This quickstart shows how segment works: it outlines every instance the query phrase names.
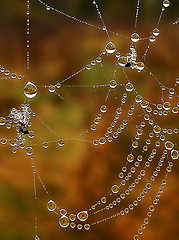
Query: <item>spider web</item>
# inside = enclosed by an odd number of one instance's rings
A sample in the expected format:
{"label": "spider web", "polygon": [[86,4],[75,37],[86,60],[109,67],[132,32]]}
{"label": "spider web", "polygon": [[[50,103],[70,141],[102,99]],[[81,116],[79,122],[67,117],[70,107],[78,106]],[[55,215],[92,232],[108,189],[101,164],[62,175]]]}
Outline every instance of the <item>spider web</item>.
{"label": "spider web", "polygon": [[[31,157],[36,208],[40,209],[53,199],[52,206],[62,227],[74,228],[79,230],[83,229],[86,238],[92,239],[92,235],[85,233],[90,223],[90,229],[93,235],[96,228],[104,223],[110,228],[109,237],[116,233],[123,239],[130,239],[134,234],[134,239],[141,238],[151,218],[145,213],[149,212],[152,214],[157,205],[169,174],[175,161],[170,157],[178,155],[178,94],[177,64],[173,62],[162,62],[167,51],[171,50],[173,57],[176,53],[173,46],[165,46],[169,31],[174,38],[173,43],[177,38],[176,30],[177,17],[169,25],[167,21],[160,29],[160,24],[169,8],[164,9],[160,1],[161,14],[149,31],[139,27],[142,2],[138,1],[135,22],[132,28],[127,27],[124,31],[128,34],[119,34],[108,28],[96,0],[92,4],[99,17],[97,22],[100,26],[91,24],[88,20],[80,20],[59,10],[58,5],[53,7],[50,2],[43,2],[39,0],[39,10],[51,18],[53,14],[60,14],[73,22],[66,23],[63,31],[68,33],[65,37],[56,35],[59,42],[54,48],[61,54],[59,63],[54,62],[49,67],[42,58],[49,57],[51,62],[54,56],[49,54],[49,48],[57,43],[49,39],[48,50],[44,49],[45,54],[39,50],[39,55],[33,57],[33,53],[43,47],[43,42],[51,33],[46,33],[40,38],[40,33],[36,32],[39,43],[33,45],[33,39],[27,38],[27,74],[16,74],[2,67],[1,72],[4,86],[10,81],[21,79],[29,85],[28,81],[32,82],[31,86],[37,95],[31,102],[26,101],[19,109],[16,104],[8,110],[6,116],[10,113],[6,120],[2,117],[1,123],[11,130],[11,136],[7,137],[9,144],[13,147],[12,151],[18,156],[20,148],[25,149],[26,153]],[[128,226],[126,234],[116,231],[114,225],[123,226],[120,219],[127,219],[126,215],[134,214],[138,206],[142,207],[142,211],[128,219]],[[74,21],[82,26],[75,26],[70,38],[78,37],[79,41],[76,45],[72,42],[70,47],[64,43],[69,37],[69,32],[65,30],[67,24],[74,26]],[[88,218],[84,223],[77,213],[85,208],[88,212]],[[142,224],[138,223],[137,229],[128,230],[132,227],[129,222],[134,218],[141,219]],[[154,43],[149,40],[150,36],[154,37],[152,30],[158,26],[160,33]],[[39,217],[35,217],[35,240],[41,235],[45,238],[45,228],[42,234],[38,234],[37,221]],[[85,27],[90,33],[86,39],[87,43],[83,44],[84,40],[80,30]],[[131,43],[130,35],[135,32],[139,33],[139,41]],[[68,220],[71,213],[77,214],[77,220]],[[67,67],[71,73],[67,76],[61,75]],[[156,54],[159,47],[163,48],[162,57]],[[67,62],[63,63],[63,56],[70,54]],[[2,137],[1,143],[6,144],[6,138]],[[35,29],[35,21],[32,21],[32,30]],[[73,193],[65,196],[64,190]],[[34,69],[29,76],[29,66]],[[52,31],[58,31],[56,24]],[[41,98],[41,106],[36,105]],[[56,185],[56,180],[60,181],[60,185]],[[64,207],[68,209],[68,213],[64,212]],[[57,67],[62,66],[59,73]],[[36,10],[37,2],[33,4]],[[35,64],[40,61],[38,68]],[[97,233],[94,238],[99,239]],[[28,50],[30,45],[32,53]],[[24,90],[27,97],[26,86]],[[69,176],[75,174],[76,178]],[[82,62],[81,55],[85,58]],[[55,16],[55,22],[59,16]],[[47,165],[43,170],[43,164]],[[74,172],[73,166],[77,166]],[[144,65],[138,64],[143,61]],[[144,30],[144,34],[139,32]],[[40,207],[36,202],[40,202]],[[163,63],[163,67],[159,67]]]}

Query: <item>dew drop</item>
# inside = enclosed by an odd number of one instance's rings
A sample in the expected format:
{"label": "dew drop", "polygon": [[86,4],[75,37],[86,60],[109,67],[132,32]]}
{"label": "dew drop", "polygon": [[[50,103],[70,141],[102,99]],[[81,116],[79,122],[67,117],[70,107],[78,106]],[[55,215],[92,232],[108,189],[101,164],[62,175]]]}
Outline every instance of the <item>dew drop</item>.
{"label": "dew drop", "polygon": [[46,6],[46,10],[49,11],[50,9],[50,7],[48,6]]}
{"label": "dew drop", "polygon": [[129,162],[133,162],[134,159],[134,155],[133,154],[129,154],[127,157],[127,161]]}
{"label": "dew drop", "polygon": [[155,28],[153,31],[153,35],[156,36],[158,36],[160,32],[159,29]]}
{"label": "dew drop", "polygon": [[86,221],[88,218],[88,212],[86,211],[82,211],[77,214],[77,218],[81,221]]}
{"label": "dew drop", "polygon": [[106,46],[105,48],[107,53],[110,54],[114,53],[116,50],[115,45],[111,42],[109,42]]}
{"label": "dew drop", "polygon": [[44,141],[43,146],[45,149],[48,148],[48,144],[49,143],[45,142]]}
{"label": "dew drop", "polygon": [[7,139],[5,138],[1,138],[0,143],[1,141],[1,144],[5,145],[7,143]]}
{"label": "dew drop", "polygon": [[165,144],[165,148],[168,150],[172,150],[174,146],[174,144],[170,141],[166,141]]}
{"label": "dew drop", "polygon": [[118,193],[119,191],[119,186],[118,185],[114,185],[111,187],[111,191],[114,193]]}
{"label": "dew drop", "polygon": [[67,210],[65,209],[60,209],[60,213],[62,216],[67,215]]}
{"label": "dew drop", "polygon": [[90,228],[90,224],[85,224],[84,227],[85,230],[89,230]]}
{"label": "dew drop", "polygon": [[100,109],[100,110],[102,113],[106,113],[107,112],[107,108],[106,105],[102,105]]}
{"label": "dew drop", "polygon": [[131,36],[131,37],[132,42],[136,42],[135,43],[139,41],[139,35],[137,33],[133,33]]}
{"label": "dew drop", "polygon": [[102,146],[103,145],[107,142],[106,141],[105,137],[101,137],[99,140],[99,142]]}
{"label": "dew drop", "polygon": [[55,87],[56,86],[52,85],[51,86],[50,85],[48,89],[50,93],[56,92],[55,91]]}
{"label": "dew drop", "polygon": [[169,7],[170,3],[170,1],[168,0],[164,0],[163,3],[164,8],[165,7]]}
{"label": "dew drop", "polygon": [[26,154],[30,156],[31,155],[33,154],[33,148],[31,147],[27,147],[26,150]]}
{"label": "dew drop", "polygon": [[50,211],[54,211],[56,208],[57,207],[55,202],[53,200],[49,200],[47,204],[47,209]]}
{"label": "dew drop", "polygon": [[0,117],[0,126],[1,126],[5,125],[6,121],[6,118],[2,117]]}
{"label": "dew drop", "polygon": [[70,213],[69,218],[71,221],[75,221],[76,219],[76,215],[75,214],[71,214]]}
{"label": "dew drop", "polygon": [[149,38],[149,40],[151,43],[155,42],[155,36],[153,35],[152,34]]}
{"label": "dew drop", "polygon": [[125,66],[127,63],[127,57],[123,56],[121,56],[118,61],[118,65],[122,67],[126,67]]}
{"label": "dew drop", "polygon": [[175,150],[175,149],[171,151],[171,156],[173,160],[175,160],[179,158],[179,154],[178,150]]}
{"label": "dew drop", "polygon": [[134,88],[132,84],[130,82],[126,84],[125,87],[126,91],[130,92],[133,91]]}
{"label": "dew drop", "polygon": [[112,89],[117,87],[117,83],[116,80],[110,80],[109,85]]}
{"label": "dew drop", "polygon": [[64,228],[68,227],[70,223],[70,221],[68,217],[66,216],[62,216],[59,220],[59,225]]}
{"label": "dew drop", "polygon": [[28,98],[34,98],[37,94],[38,93],[37,86],[31,82],[30,81],[28,82],[27,83],[24,88],[24,95]]}
{"label": "dew drop", "polygon": [[143,62],[138,62],[136,67],[137,67],[138,70],[141,71],[143,70],[145,66]]}

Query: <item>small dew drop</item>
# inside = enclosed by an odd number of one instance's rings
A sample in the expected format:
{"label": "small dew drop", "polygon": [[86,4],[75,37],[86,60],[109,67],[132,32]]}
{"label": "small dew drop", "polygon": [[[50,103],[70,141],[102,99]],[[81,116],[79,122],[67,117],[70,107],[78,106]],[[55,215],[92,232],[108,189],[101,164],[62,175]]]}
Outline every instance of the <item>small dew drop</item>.
{"label": "small dew drop", "polygon": [[117,87],[117,83],[116,80],[112,79],[111,81],[110,79],[109,86],[112,88],[116,88]]}
{"label": "small dew drop", "polygon": [[152,34],[149,38],[149,40],[151,43],[155,42],[155,36],[153,35]]}
{"label": "small dew drop", "polygon": [[1,126],[5,125],[6,121],[6,118],[2,117],[0,117],[0,126]]}
{"label": "small dew drop", "polygon": [[130,82],[128,82],[125,87],[126,91],[129,92],[133,91],[134,87],[133,86]]}

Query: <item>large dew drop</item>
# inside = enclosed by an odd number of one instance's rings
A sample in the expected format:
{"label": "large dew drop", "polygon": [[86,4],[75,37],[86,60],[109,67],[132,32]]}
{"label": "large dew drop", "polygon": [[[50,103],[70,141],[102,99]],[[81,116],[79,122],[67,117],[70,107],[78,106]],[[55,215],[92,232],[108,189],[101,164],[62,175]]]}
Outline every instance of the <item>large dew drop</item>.
{"label": "large dew drop", "polygon": [[64,216],[62,216],[59,220],[59,225],[64,228],[68,227],[70,223],[70,221],[68,217]]}
{"label": "large dew drop", "polygon": [[86,211],[82,211],[77,214],[77,218],[81,221],[86,221],[88,218],[88,212]]}
{"label": "large dew drop", "polygon": [[49,200],[47,204],[47,209],[50,211],[55,211],[56,207],[57,207],[56,203],[52,200]]}
{"label": "large dew drop", "polygon": [[114,53],[116,50],[115,45],[111,42],[109,42],[106,46],[106,52],[110,54]]}
{"label": "large dew drop", "polygon": [[29,81],[28,81],[24,88],[24,95],[28,98],[34,98],[37,94],[38,93],[37,86],[31,82]]}
{"label": "large dew drop", "polygon": [[133,42],[135,43],[139,41],[139,35],[137,33],[133,33],[131,36],[132,43]]}
{"label": "large dew drop", "polygon": [[164,8],[165,7],[169,7],[170,3],[170,1],[168,0],[164,0],[163,3]]}

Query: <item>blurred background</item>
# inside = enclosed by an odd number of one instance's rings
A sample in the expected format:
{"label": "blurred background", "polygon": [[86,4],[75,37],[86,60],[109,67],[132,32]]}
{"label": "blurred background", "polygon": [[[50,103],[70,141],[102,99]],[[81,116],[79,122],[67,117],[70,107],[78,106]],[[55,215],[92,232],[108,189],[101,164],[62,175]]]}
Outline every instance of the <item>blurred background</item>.
{"label": "blurred background", "polygon": [[[144,218],[150,202],[149,195],[141,205],[129,214],[121,218],[115,218],[92,228],[89,232],[83,230],[63,229],[59,227],[57,217],[46,210],[47,199],[40,184],[37,180],[37,191],[41,203],[34,202],[32,166],[30,158],[26,156],[24,150],[18,150],[16,154],[12,153],[11,148],[8,144],[0,147],[0,240],[29,240],[34,238],[34,218],[37,213],[39,221],[38,226],[40,239],[45,240],[49,239],[54,240],[58,239],[69,240],[83,239],[92,240],[131,239],[137,232]],[[131,148],[131,141],[135,135],[135,126],[139,120],[135,115],[128,131],[124,131],[118,139],[103,146],[95,147],[88,143],[76,141],[68,141],[62,149],[56,144],[50,144],[46,150],[41,146],[34,147],[34,155],[38,171],[52,198],[57,202],[59,207],[66,208],[69,213],[76,213],[83,209],[87,209],[109,191],[112,184],[119,182],[118,174],[125,163],[125,159]],[[52,11],[48,11],[36,0],[31,0],[30,71],[30,80],[37,85],[50,85],[61,81],[87,65],[101,53],[108,41],[104,31],[95,29],[65,17]],[[47,89],[39,88],[37,97],[30,101],[31,109],[61,138],[75,137],[88,128],[98,113],[100,107],[104,102],[108,89],[74,88],[62,88],[57,91],[64,99],[58,98],[56,94],[50,93]],[[26,0],[1,0],[0,15],[0,27],[1,31],[0,46],[0,65],[12,72],[26,75]],[[162,83],[170,88],[174,87],[178,74],[179,34],[178,25],[171,24],[178,19],[179,1],[173,0],[163,15],[160,26],[160,34],[148,53],[146,60],[146,65]],[[176,161],[172,172],[169,176],[168,183],[154,214],[141,238],[145,240],[177,240],[179,233],[179,207],[178,162]],[[137,1],[131,0],[98,0],[98,4],[108,29],[129,37],[134,31],[135,14]],[[25,100],[23,89],[27,79],[12,79],[5,81],[0,79],[0,116],[7,116],[13,107],[19,108]],[[92,1],[76,0],[46,1],[47,4],[64,12],[95,25],[102,26]],[[115,58],[113,56],[108,58],[104,57],[104,67],[96,66],[90,71],[86,71],[67,81],[65,85],[108,84],[112,78],[115,66]],[[162,0],[145,0],[141,2],[138,21],[137,31],[141,37],[147,37],[156,25],[162,8]],[[147,99],[154,103],[161,103],[161,92],[157,83],[147,72],[141,73],[128,70],[129,78],[139,92]],[[111,94],[107,104],[110,113],[102,121],[97,132],[88,135],[87,139],[91,140],[103,135],[116,109],[119,105],[124,90],[119,88]],[[47,141],[57,140],[37,119],[33,119],[31,128]],[[118,51],[124,56],[128,53],[131,42],[127,39],[114,35],[110,35]],[[162,126],[173,129],[179,127],[177,114],[161,118],[155,118]],[[148,44],[148,40],[137,43],[138,60],[140,60]],[[9,139],[15,136],[15,132],[1,127],[0,138],[5,137]],[[125,83],[126,79],[120,68],[118,68],[116,78],[117,83]],[[151,193],[153,197],[165,172],[161,170],[161,175],[155,183]],[[129,203],[139,194],[141,189],[135,188],[129,199]],[[106,217],[115,212],[118,207],[103,215]],[[176,106],[177,100],[175,97],[172,101],[172,106]],[[131,103],[131,98],[126,105],[126,113]],[[140,143],[146,140],[149,128]],[[178,144],[178,137],[175,133],[174,141]],[[127,205],[120,204],[119,211]],[[149,176],[153,170],[149,169]]]}

